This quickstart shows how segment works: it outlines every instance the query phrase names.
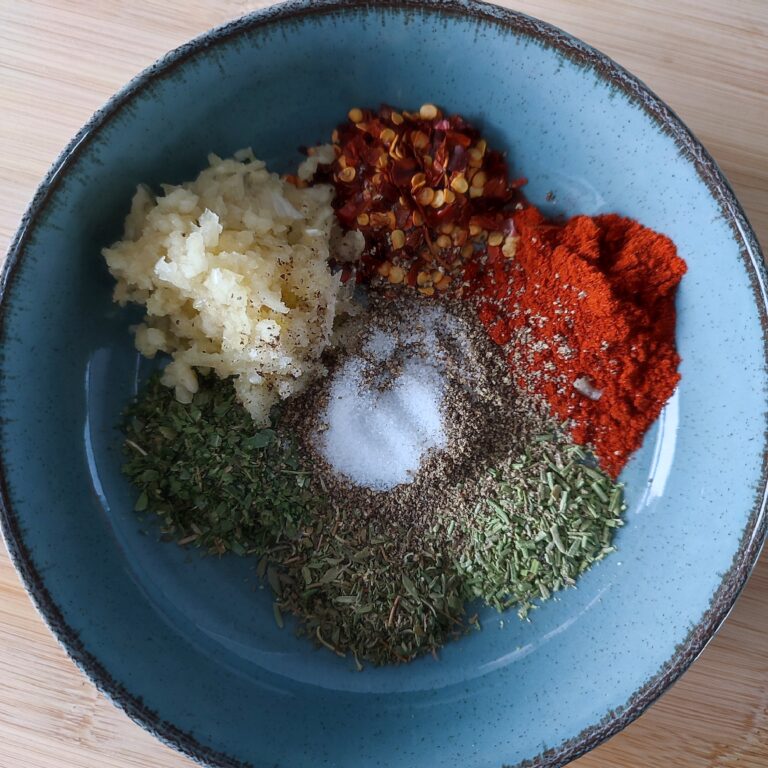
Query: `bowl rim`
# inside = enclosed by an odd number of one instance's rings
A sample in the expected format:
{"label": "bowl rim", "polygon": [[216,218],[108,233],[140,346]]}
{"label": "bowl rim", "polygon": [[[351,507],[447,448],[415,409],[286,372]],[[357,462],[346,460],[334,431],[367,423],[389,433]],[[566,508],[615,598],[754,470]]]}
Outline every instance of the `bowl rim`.
{"label": "bowl rim", "polygon": [[[262,27],[352,11],[414,11],[468,18],[495,24],[555,50],[573,62],[591,70],[642,109],[658,128],[674,140],[682,157],[688,160],[709,190],[740,248],[740,257],[747,269],[763,332],[764,361],[768,368],[768,274],[757,238],[731,186],[713,158],[672,109],[645,84],[607,56],[555,26],[516,11],[477,0],[292,0],[281,4],[254,11],[216,27],[175,48],[135,76],[89,119],[58,156],[35,192],[9,248],[0,276],[0,345],[5,335],[6,317],[15,276],[31,234],[69,168],[108,122],[155,80],[167,76],[191,58],[222,43]],[[717,588],[705,613],[659,670],[620,707],[566,741],[518,764],[518,768],[559,768],[601,744],[635,720],[686,671],[722,626],[755,566],[768,533],[768,447],[766,443],[753,506],[733,561]],[[251,768],[251,764],[203,744],[191,734],[169,723],[117,680],[85,646],[54,601],[24,539],[21,523],[12,507],[3,459],[4,449],[0,443],[0,528],[12,561],[36,609],[64,650],[101,693],[156,738],[201,764],[222,768]]]}

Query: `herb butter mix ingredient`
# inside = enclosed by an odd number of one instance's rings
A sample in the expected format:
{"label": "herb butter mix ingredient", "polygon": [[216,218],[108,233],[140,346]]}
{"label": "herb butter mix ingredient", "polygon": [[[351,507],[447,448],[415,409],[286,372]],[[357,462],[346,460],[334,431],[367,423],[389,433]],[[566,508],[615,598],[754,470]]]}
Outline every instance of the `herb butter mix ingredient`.
{"label": "herb butter mix ingredient", "polygon": [[510,180],[504,155],[488,146],[478,130],[459,115],[445,115],[434,104],[425,104],[416,112],[400,111],[385,105],[377,111],[353,108],[346,121],[332,134],[336,156],[330,170],[336,193],[334,205],[341,226],[364,233],[365,246],[357,266],[357,279],[366,282],[372,279],[391,284],[412,286],[428,297],[459,287],[463,264],[488,237],[501,240],[504,236],[504,209],[521,199],[518,191],[525,179]]}
{"label": "herb butter mix ingredient", "polygon": [[468,598],[477,597],[501,611],[518,604],[521,617],[526,616],[535,598],[546,599],[565,586],[574,586],[576,577],[613,550],[611,543],[616,528],[622,525],[621,516],[625,509],[622,487],[593,465],[583,450],[558,431],[537,435],[521,453],[508,459],[501,467],[487,470],[495,482],[490,495],[478,502],[466,526],[468,545],[458,564]]}
{"label": "herb butter mix ingredient", "polygon": [[511,257],[500,248],[489,247],[482,263],[468,271],[467,287],[479,302],[479,315],[492,338],[503,346],[520,384],[544,396],[556,417],[567,420],[576,443],[592,445],[603,468],[616,477],[677,386],[679,357],[675,347],[675,292],[686,267],[671,240],[629,219],[610,214],[595,217],[577,216],[563,225],[552,224],[532,207],[514,215],[517,245]]}
{"label": "herb butter mix ingredient", "polygon": [[180,403],[156,376],[151,379],[134,405],[129,409],[124,426],[127,460],[123,470],[140,490],[135,511],[152,513],[160,519],[162,534],[183,544],[199,547],[211,553],[261,554],[281,538],[295,536],[301,524],[312,517],[320,502],[310,490],[310,476],[290,441],[278,437],[272,429],[257,429],[236,397],[231,382],[210,375],[200,378],[200,387],[189,404]]}
{"label": "herb butter mix ingredient", "polygon": [[347,293],[328,265],[336,226],[331,203],[333,189],[327,184],[299,189],[270,171],[247,149],[230,158],[209,157],[209,165],[195,180],[178,186],[166,185],[158,196],[140,185],[125,224],[124,238],[102,252],[116,284],[113,298],[121,304],[132,302],[143,305],[147,313],[134,334],[138,351],[150,358],[163,351],[173,358],[163,373],[163,383],[174,388],[178,400],[189,402],[198,388],[197,369],[211,369],[235,387],[238,397],[258,426],[267,426],[272,405],[301,390],[314,377],[323,373],[318,358],[329,343],[335,315],[341,310]]}

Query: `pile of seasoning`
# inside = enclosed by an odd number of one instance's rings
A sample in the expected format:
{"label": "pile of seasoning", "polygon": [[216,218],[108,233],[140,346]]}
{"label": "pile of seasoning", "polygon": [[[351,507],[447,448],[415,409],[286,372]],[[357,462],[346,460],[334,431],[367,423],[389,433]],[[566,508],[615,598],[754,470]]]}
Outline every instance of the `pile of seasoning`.
{"label": "pile of seasoning", "polygon": [[230,552],[240,555],[261,554],[277,539],[295,536],[301,524],[317,513],[320,502],[309,488],[309,471],[291,441],[283,437],[279,439],[273,429],[256,429],[244,408],[236,399],[231,382],[210,375],[200,377],[200,387],[189,405],[178,402],[172,390],[162,385],[158,374],[151,378],[136,401],[127,411],[123,427],[127,460],[122,470],[140,490],[134,510],[141,514],[153,514],[159,519],[162,538],[220,555]]}
{"label": "pile of seasoning", "polygon": [[675,290],[687,267],[670,239],[629,219],[610,214],[593,217],[578,216],[560,226],[547,221],[531,206],[513,217],[517,241],[513,255],[489,247],[482,261],[467,266],[466,281],[467,291],[477,300],[479,316],[496,342],[502,346],[520,385],[545,397],[554,415],[568,422],[575,442],[592,447],[604,470],[616,477],[673,392],[680,378],[677,370],[680,360],[675,347]]}
{"label": "pile of seasoning", "polygon": [[365,236],[365,248],[356,269],[357,280],[367,282],[377,277],[393,285],[404,283],[429,296],[457,288],[465,264],[485,242],[501,244],[509,232],[507,209],[522,200],[519,190],[525,179],[510,180],[502,153],[490,149],[478,131],[458,115],[446,116],[433,104],[423,104],[418,112],[397,111],[386,105],[377,111],[350,109],[348,121],[333,132],[333,145],[336,157],[329,171],[337,192],[334,204],[339,222],[348,229],[356,229]]}
{"label": "pile of seasoning", "polygon": [[272,429],[258,430],[233,396],[231,383],[204,376],[191,404],[183,405],[152,379],[126,417],[126,472],[140,490],[136,511],[159,517],[163,537],[213,553],[251,555],[273,591],[275,620],[281,628],[290,613],[299,633],[358,665],[409,661],[478,625],[476,609],[482,603],[503,611],[515,607],[522,618],[610,552],[625,506],[618,474],[678,383],[674,297],[685,267],[672,241],[632,220],[611,214],[550,222],[521,195],[525,179],[511,177],[504,158],[466,120],[426,103],[418,111],[353,109],[333,134],[333,147],[313,150],[318,180],[334,184],[336,218],[350,237],[365,239],[361,257],[338,259],[343,281],[354,280],[365,294],[358,311],[343,319],[321,361],[327,373],[285,404]]}
{"label": "pile of seasoning", "polygon": [[[355,510],[362,518],[388,520],[413,531],[422,530],[447,539],[452,520],[455,528],[481,497],[486,466],[496,466],[549,425],[549,419],[533,398],[518,396],[503,359],[468,305],[457,302],[436,304],[413,293],[403,293],[393,300],[372,294],[366,314],[355,321],[347,343],[338,346],[325,360],[330,374],[313,385],[286,410],[284,422],[311,463],[315,477],[334,504]],[[425,422],[438,438],[412,463],[403,460],[410,457],[413,438]],[[346,460],[351,451],[358,451],[358,466],[364,462],[364,472],[350,472]],[[346,399],[339,399],[340,384],[351,389],[352,407]],[[410,391],[398,402],[403,380],[407,380]],[[355,382],[347,379],[349,370],[363,373]],[[386,430],[379,429],[380,420],[386,420]],[[396,470],[398,483],[389,481]]]}

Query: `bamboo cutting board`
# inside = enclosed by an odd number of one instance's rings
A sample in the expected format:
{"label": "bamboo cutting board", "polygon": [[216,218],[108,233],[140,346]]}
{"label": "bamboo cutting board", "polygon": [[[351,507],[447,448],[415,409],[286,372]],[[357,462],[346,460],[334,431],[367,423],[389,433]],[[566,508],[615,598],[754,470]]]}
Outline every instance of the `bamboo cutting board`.
{"label": "bamboo cutting board", "polygon": [[[113,92],[162,53],[210,27],[267,3],[233,0],[0,0],[0,254],[4,253],[23,210],[44,173],[71,136]],[[646,82],[675,109],[710,150],[731,181],[765,247],[768,243],[768,4],[763,0],[677,0],[521,0],[503,3],[563,27],[616,59]],[[64,654],[36,614],[3,550],[0,554],[0,768],[181,768],[192,764],[145,733],[95,691]],[[681,682],[627,730],[576,763],[577,768],[715,767],[762,768],[768,765],[768,556],[764,556],[726,625]]]}

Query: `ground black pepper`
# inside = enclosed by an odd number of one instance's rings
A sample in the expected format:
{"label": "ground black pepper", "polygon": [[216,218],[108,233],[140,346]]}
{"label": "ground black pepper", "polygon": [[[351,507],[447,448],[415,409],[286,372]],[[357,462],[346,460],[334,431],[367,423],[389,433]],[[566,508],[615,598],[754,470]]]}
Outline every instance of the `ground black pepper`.
{"label": "ground black pepper", "polygon": [[[323,427],[322,421],[329,390],[328,378],[317,382],[294,401],[283,423],[311,458],[314,480],[321,485],[334,505],[357,510],[363,519],[376,521],[399,539],[407,529],[411,536],[427,535],[439,541],[450,539],[455,543],[454,533],[446,533],[451,522],[455,525],[482,494],[487,467],[496,465],[546,427],[547,419],[545,409],[529,396],[522,400],[511,380],[505,363],[467,302],[447,301],[441,302],[461,329],[460,335],[445,329],[438,336],[439,349],[428,350],[430,354],[442,356],[445,366],[446,390],[443,403],[443,416],[447,440],[445,448],[429,450],[411,481],[397,486],[390,491],[377,491],[354,483],[337,472],[317,449],[317,434]],[[394,299],[375,294],[370,299],[370,305],[361,322],[350,329],[351,343],[344,349],[337,348],[325,358],[330,377],[350,356],[365,357],[364,346],[372,331],[381,329],[396,339],[421,322],[421,311],[433,303],[417,295],[398,293]]]}

